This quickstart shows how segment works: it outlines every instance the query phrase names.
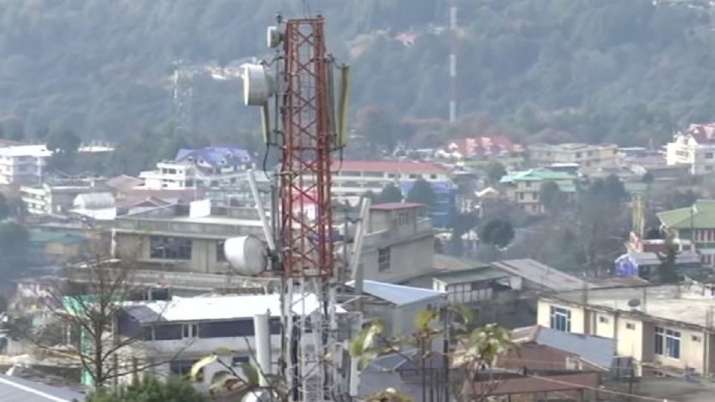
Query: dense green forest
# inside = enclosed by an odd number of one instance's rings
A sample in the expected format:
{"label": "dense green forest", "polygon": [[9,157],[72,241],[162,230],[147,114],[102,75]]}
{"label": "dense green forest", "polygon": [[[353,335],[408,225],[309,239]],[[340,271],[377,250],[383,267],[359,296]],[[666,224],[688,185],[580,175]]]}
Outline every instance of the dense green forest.
{"label": "dense green forest", "polygon": [[[157,135],[156,152],[169,154],[181,143],[242,142],[255,145],[256,112],[241,105],[239,80],[215,80],[199,75],[193,80],[192,138],[173,138],[172,70],[174,62],[227,65],[266,55],[264,32],[278,11],[287,17],[319,12],[328,18],[329,44],[338,58],[354,65],[353,108],[359,128],[360,109],[378,110],[386,125],[366,125],[372,129],[384,127],[390,131],[378,135],[433,144],[448,135],[464,135],[497,130],[528,141],[612,141],[627,145],[664,141],[672,131],[690,122],[713,120],[715,84],[715,36],[707,9],[677,5],[654,6],[651,0],[459,0],[459,88],[461,124],[449,131],[438,121],[447,115],[447,57],[450,41],[445,29],[448,13],[446,0],[179,0],[7,0],[0,7],[0,135],[41,137],[54,130],[70,129],[87,138],[138,144]],[[404,33],[414,34],[414,44],[406,44],[397,39]],[[136,168],[135,160],[123,162]]]}

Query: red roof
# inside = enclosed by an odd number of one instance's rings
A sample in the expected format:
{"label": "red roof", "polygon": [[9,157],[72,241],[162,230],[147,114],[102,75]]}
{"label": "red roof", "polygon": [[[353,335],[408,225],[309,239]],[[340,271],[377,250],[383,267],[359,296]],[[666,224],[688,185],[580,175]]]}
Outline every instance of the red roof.
{"label": "red roof", "polygon": [[333,169],[340,171],[358,171],[377,172],[400,173],[446,173],[449,171],[443,166],[431,162],[409,161],[351,161],[345,160],[343,161],[333,161]]}
{"label": "red roof", "polygon": [[370,209],[381,210],[389,210],[410,209],[424,207],[424,204],[414,203],[409,203],[393,202],[391,203],[384,203],[372,205]]}

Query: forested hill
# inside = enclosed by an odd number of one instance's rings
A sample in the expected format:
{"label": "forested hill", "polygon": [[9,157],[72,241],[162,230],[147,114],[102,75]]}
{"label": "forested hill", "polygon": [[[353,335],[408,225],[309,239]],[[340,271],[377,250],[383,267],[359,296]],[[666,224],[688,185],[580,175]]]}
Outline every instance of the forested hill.
{"label": "forested hill", "polygon": [[[410,121],[405,136],[420,130],[420,122],[446,117],[448,35],[444,29],[447,21],[447,0],[90,0],[7,0],[0,7],[0,109],[5,135],[15,135],[20,125],[32,137],[55,129],[72,128],[84,137],[118,141],[138,133],[170,131],[173,116],[171,82],[172,65],[177,59],[193,65],[239,63],[254,55],[265,55],[264,32],[278,10],[288,17],[316,11],[328,17],[331,47],[340,59],[354,66],[354,111],[375,105],[404,121]],[[490,126],[532,140],[615,141],[624,144],[644,143],[652,137],[661,142],[677,127],[689,122],[713,120],[715,108],[715,35],[706,10],[684,5],[653,6],[651,0],[460,0],[460,116],[467,116],[459,130],[467,132]],[[193,118],[198,136],[222,142],[257,126],[255,112],[240,105],[240,82],[197,77],[193,87]]]}

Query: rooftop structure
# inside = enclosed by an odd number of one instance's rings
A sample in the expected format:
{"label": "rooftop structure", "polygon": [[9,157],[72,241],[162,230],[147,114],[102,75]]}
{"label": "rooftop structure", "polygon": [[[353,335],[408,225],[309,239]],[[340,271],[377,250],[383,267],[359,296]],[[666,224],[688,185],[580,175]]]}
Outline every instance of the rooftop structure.
{"label": "rooftop structure", "polygon": [[104,190],[104,178],[87,178],[81,179],[52,180],[38,185],[29,185],[20,187],[21,198],[29,214],[36,215],[66,215],[73,207],[73,202],[78,195],[85,193],[92,193]]}
{"label": "rooftop structure", "polygon": [[446,147],[445,151],[448,155],[457,158],[455,159],[482,157],[494,157],[507,155],[524,152],[524,147],[519,144],[515,144],[507,136],[483,136],[479,137],[461,138],[450,141]]}
{"label": "rooftop structure", "polygon": [[548,266],[532,259],[517,259],[513,260],[503,260],[492,263],[493,266],[499,269],[522,278],[528,282],[527,286],[534,288],[538,288],[547,289],[555,291],[563,291],[583,289],[589,287],[588,282],[573,276],[567,273]]}
{"label": "rooftop structure", "polygon": [[[443,292],[407,286],[393,284],[369,280],[364,280],[362,286],[363,292],[381,299],[398,306],[403,306],[414,303],[427,300],[431,300],[442,297],[444,294]],[[355,281],[351,281],[346,284],[354,288]]]}

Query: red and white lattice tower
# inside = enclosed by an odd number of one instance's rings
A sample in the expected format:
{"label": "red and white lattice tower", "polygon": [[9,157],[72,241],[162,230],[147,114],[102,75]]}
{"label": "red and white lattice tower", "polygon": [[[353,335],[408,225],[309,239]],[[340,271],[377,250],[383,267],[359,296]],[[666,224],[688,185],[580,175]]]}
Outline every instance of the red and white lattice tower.
{"label": "red and white lattice tower", "polygon": [[335,313],[334,258],[332,237],[331,182],[331,151],[335,146],[335,133],[332,116],[330,74],[331,63],[326,52],[323,17],[286,20],[282,36],[283,56],[278,75],[279,96],[282,139],[278,144],[281,149],[279,251],[284,284],[283,313],[287,343],[284,347],[285,372],[296,399],[303,401],[331,401],[336,381],[334,371],[326,360],[335,342],[337,327]]}

